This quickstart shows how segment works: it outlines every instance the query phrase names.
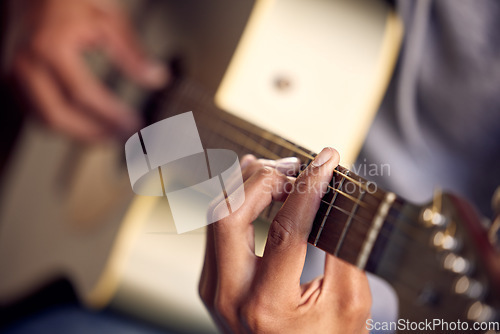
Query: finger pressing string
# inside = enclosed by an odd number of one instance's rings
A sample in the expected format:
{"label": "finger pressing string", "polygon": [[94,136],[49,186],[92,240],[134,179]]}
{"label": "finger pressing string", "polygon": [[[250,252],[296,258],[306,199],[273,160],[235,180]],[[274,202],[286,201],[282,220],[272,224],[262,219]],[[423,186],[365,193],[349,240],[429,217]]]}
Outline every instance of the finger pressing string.
{"label": "finger pressing string", "polygon": [[295,290],[297,294],[301,294],[300,283],[300,278],[303,268],[307,246],[307,239],[315,216],[323,196],[327,190],[327,186],[332,177],[334,168],[339,164],[339,154],[333,149],[325,147],[316,158],[299,176],[296,180],[293,188],[285,203],[272,222],[268,236],[264,254],[257,279],[264,295],[279,297],[275,295],[289,296],[289,291]]}

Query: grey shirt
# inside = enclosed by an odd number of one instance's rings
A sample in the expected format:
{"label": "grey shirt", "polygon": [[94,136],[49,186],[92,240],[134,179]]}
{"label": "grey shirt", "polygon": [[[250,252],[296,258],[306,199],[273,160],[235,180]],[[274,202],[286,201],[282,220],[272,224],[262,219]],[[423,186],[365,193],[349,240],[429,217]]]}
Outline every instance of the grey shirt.
{"label": "grey shirt", "polygon": [[358,160],[358,164],[390,164],[390,175],[368,177],[376,180],[381,186],[413,201],[419,202],[431,200],[433,189],[437,186],[462,195],[474,203],[486,215],[491,215],[490,200],[495,189],[500,183],[500,2],[496,0],[403,0],[397,2],[397,9],[405,25],[405,36],[401,55],[390,86],[370,131]]}

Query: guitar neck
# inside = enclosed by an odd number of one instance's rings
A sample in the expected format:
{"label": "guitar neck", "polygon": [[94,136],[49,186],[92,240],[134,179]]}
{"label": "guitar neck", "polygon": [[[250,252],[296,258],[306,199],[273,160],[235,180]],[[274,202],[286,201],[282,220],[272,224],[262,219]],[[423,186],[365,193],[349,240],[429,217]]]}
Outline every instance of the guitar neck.
{"label": "guitar neck", "polygon": [[308,241],[315,246],[328,252],[364,270],[376,273],[379,265],[386,254],[391,237],[399,237],[399,231],[409,218],[413,222],[417,216],[418,211],[414,205],[408,203],[393,193],[382,190],[375,183],[370,182],[341,166],[337,166],[329,190],[323,198],[313,224],[312,230]]}
{"label": "guitar neck", "polygon": [[[395,222],[402,221],[406,218],[415,216],[416,208],[391,192],[386,192],[370,182],[339,165],[331,182],[329,190],[323,198],[312,228],[308,241],[315,246],[365,270],[376,272],[379,264],[384,256],[390,237],[398,227]],[[183,112],[192,110],[205,148],[225,148],[235,151],[240,156],[251,153],[260,158],[275,159],[292,156],[297,157],[307,166],[314,158],[315,153],[271,133],[219,109],[214,105],[211,93],[205,91],[194,83],[184,78],[171,87],[169,91],[159,97],[153,109],[162,113],[155,115],[158,120]],[[265,213],[265,217],[272,218],[282,205],[274,202]]]}

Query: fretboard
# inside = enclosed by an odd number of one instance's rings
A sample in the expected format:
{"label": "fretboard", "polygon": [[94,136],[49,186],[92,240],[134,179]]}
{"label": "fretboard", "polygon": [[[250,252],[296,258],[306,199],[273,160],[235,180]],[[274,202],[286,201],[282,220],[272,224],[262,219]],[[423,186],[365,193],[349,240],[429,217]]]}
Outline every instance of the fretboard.
{"label": "fretboard", "polygon": [[[394,206],[402,207],[403,201],[392,193],[385,192],[373,184],[340,166],[336,170],[328,192],[324,197],[316,217],[308,240],[311,244],[363,269],[375,271],[393,228],[392,220],[396,219],[397,211]],[[156,115],[157,120],[188,111],[193,111],[203,145],[207,148],[225,148],[237,152],[239,156],[250,153],[262,158],[275,159],[292,156],[298,157],[306,165],[310,163],[314,157],[314,153],[219,109],[213,103],[213,95],[191,82],[185,80],[177,82],[167,93],[160,96],[158,102],[154,108],[162,112]],[[265,217],[272,218],[280,207],[281,203],[273,203],[264,213]]]}

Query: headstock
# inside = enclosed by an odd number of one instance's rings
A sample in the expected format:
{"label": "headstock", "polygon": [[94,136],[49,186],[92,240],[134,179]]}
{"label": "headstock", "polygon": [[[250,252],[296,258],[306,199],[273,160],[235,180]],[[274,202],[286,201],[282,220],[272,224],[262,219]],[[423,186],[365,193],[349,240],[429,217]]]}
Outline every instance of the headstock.
{"label": "headstock", "polygon": [[[491,242],[487,228],[474,208],[464,200],[454,195],[437,192],[432,203],[419,207],[406,204],[407,208],[398,217],[396,227],[392,233],[387,251],[375,273],[383,277],[393,285],[400,299],[400,311],[399,318],[415,321],[424,321],[428,319],[440,319],[450,322],[459,320],[468,322],[470,330],[474,327],[474,322],[499,322],[500,316],[500,252]],[[488,332],[484,330],[471,332]]]}

